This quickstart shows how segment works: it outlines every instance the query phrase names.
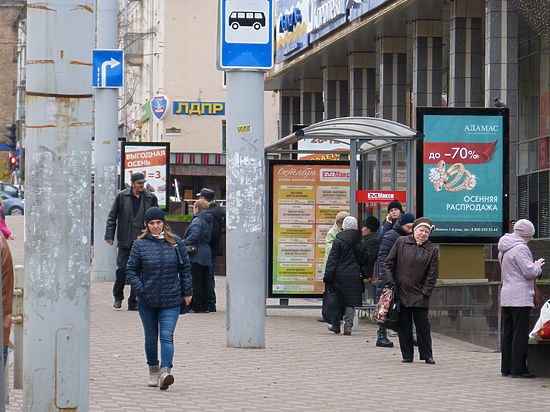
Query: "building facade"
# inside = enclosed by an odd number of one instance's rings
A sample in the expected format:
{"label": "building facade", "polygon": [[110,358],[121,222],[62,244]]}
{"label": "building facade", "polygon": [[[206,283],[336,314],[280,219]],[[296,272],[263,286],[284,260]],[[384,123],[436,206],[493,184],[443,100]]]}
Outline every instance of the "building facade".
{"label": "building facade", "polygon": [[[121,2],[120,25],[120,36],[126,59],[126,85],[121,94],[120,110],[121,136],[133,141],[170,141],[171,158],[170,163],[171,180],[177,179],[181,198],[192,199],[201,187],[210,187],[216,191],[217,198],[225,200],[225,114],[226,94],[224,73],[216,70],[217,0],[209,0],[198,2],[175,0],[156,0],[128,1]],[[277,139],[278,99],[276,93],[270,91],[265,93],[265,141],[269,142]],[[155,96],[164,96],[168,103],[164,116],[159,121],[155,115],[156,105]]]}
{"label": "building facade", "polygon": [[[508,106],[510,117],[509,144],[509,201],[510,219],[527,218],[535,223],[537,243],[532,244],[534,248],[547,248],[550,240],[549,170],[550,72],[549,9],[542,2],[526,0],[279,0],[275,3],[276,31],[276,65],[265,80],[268,88],[280,92],[280,138],[290,134],[297,124],[310,124],[325,119],[349,116],[368,116],[385,118],[415,127],[416,107],[494,107],[496,98]],[[367,163],[374,171],[371,178],[372,189],[402,189],[405,182],[398,165],[405,160],[402,148],[396,145],[370,156]]]}

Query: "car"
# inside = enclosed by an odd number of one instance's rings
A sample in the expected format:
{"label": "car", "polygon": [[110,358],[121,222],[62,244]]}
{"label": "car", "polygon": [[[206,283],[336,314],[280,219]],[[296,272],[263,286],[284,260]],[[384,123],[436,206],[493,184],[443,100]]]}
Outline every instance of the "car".
{"label": "car", "polygon": [[23,197],[23,189],[22,187],[18,187],[10,183],[0,181],[0,192],[4,193],[7,197],[15,198],[16,197]]}
{"label": "car", "polygon": [[3,200],[3,205],[4,211],[6,215],[24,215],[24,200],[16,197],[10,198],[8,197]]}

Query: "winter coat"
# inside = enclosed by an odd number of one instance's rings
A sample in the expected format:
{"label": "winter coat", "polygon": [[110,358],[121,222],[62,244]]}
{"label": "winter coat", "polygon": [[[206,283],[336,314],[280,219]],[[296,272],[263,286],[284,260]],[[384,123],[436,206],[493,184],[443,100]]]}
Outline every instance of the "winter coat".
{"label": "winter coat", "polygon": [[327,261],[334,241],[336,237],[342,230],[336,223],[328,230],[325,240],[325,251],[324,260],[325,266]]}
{"label": "winter coat", "polygon": [[184,296],[192,296],[193,292],[189,258],[180,238],[173,236],[184,264],[180,266],[176,250],[164,239],[158,239],[149,235],[143,238],[134,241],[126,268],[127,274],[127,280],[131,285],[136,294],[138,303],[148,307],[157,308],[169,308],[181,305]]}
{"label": "winter coat", "polygon": [[363,287],[360,268],[362,248],[361,247],[361,231],[351,229],[343,231],[337,235],[326,263],[325,272],[323,281],[328,284],[332,284],[338,295],[341,306],[350,307],[362,306],[362,295]]}
{"label": "winter coat", "polygon": [[133,217],[132,200],[132,189],[128,188],[118,193],[112,206],[107,219],[105,235],[105,240],[114,240],[115,229],[117,233],[117,246],[120,248],[130,248],[134,240],[139,236],[145,228],[144,221],[144,214],[146,210],[153,206],[158,207],[158,201],[155,195],[145,189],[141,196],[141,205],[137,215]]}
{"label": "winter coat", "polygon": [[542,273],[542,268],[534,264],[533,256],[527,244],[523,238],[514,234],[505,234],[499,241],[498,245],[499,255],[499,259],[501,266],[501,275],[502,285],[500,297],[500,304],[504,307],[534,307],[534,285],[535,279]]}
{"label": "winter coat", "polygon": [[195,245],[197,249],[196,253],[190,257],[191,263],[195,263],[209,267],[212,265],[212,257],[210,245],[210,241],[212,233],[212,215],[208,210],[203,210],[198,214],[194,215],[191,222],[184,235],[183,243],[185,246],[190,245]]}
{"label": "winter coat", "polygon": [[211,248],[212,257],[213,261],[217,256],[223,255],[222,235],[225,231],[225,227],[226,213],[225,209],[220,206],[217,202],[211,201],[209,204],[209,209],[204,211],[212,215],[212,233],[211,238],[209,243]]}
{"label": "winter coat", "polygon": [[363,260],[361,268],[363,275],[367,278],[371,278],[373,275],[375,262],[376,262],[379,250],[379,245],[376,234],[372,233],[370,235],[363,237],[361,241],[362,249],[362,256]]}
{"label": "winter coat", "polygon": [[7,227],[5,219],[5,214],[3,206],[0,206],[0,230],[6,239],[10,239],[9,238],[12,234],[12,233]]}
{"label": "winter coat", "polygon": [[406,236],[409,234],[403,230],[403,229],[399,223],[395,223],[392,229],[387,232],[384,236],[380,245],[378,256],[379,267],[383,274],[383,270],[386,259],[392,248],[394,244],[399,237]]}
{"label": "winter coat", "polygon": [[11,326],[14,280],[14,273],[11,252],[7,240],[2,236],[0,236],[0,247],[2,271],[2,298],[3,320],[3,340],[4,346],[8,346]]}
{"label": "winter coat", "polygon": [[429,308],[429,299],[438,278],[439,251],[437,246],[430,242],[429,240],[421,245],[417,245],[413,235],[401,237],[396,241],[385,262],[385,267],[384,280],[387,282],[395,281],[398,286],[399,302],[406,307],[414,307]]}
{"label": "winter coat", "polygon": [[387,232],[393,229],[394,226],[397,221],[393,221],[384,220],[384,222],[380,231],[380,233],[378,237],[378,242],[381,244],[384,237]]}

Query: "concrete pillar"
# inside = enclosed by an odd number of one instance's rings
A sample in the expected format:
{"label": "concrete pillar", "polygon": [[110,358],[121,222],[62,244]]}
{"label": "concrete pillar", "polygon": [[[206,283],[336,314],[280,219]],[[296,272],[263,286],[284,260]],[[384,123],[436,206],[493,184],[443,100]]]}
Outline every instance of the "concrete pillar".
{"label": "concrete pillar", "polygon": [[406,124],[407,118],[407,39],[404,37],[386,37],[378,39],[377,45],[380,58],[380,72],[379,76],[380,86],[380,117]]}
{"label": "concrete pillar", "polygon": [[450,54],[449,77],[449,106],[458,107],[483,107],[482,88],[482,74],[483,44],[481,40],[483,35],[482,18],[484,4],[483,0],[456,0],[451,3],[450,30]]}
{"label": "concrete pillar", "polygon": [[323,68],[324,111],[324,120],[349,116],[349,101],[348,96],[349,92],[348,81],[348,71],[347,66],[327,66]]}
{"label": "concrete pillar", "polygon": [[414,23],[413,50],[413,104],[415,108],[421,106],[441,106],[442,100],[442,22],[438,20],[419,20]]}
{"label": "concrete pillar", "polygon": [[376,110],[376,53],[364,52],[352,52],[349,57],[349,74],[350,96],[350,116],[363,116],[374,117]]}
{"label": "concrete pillar", "polygon": [[510,219],[517,219],[517,165],[518,119],[518,13],[512,2],[497,0],[486,0],[485,19],[485,107],[493,107],[493,98],[498,97],[508,105],[510,117],[509,142],[510,208]]}
{"label": "concrete pillar", "polygon": [[300,123],[307,125],[313,124],[323,120],[324,107],[323,102],[323,80],[320,78],[305,78],[300,80]]}
{"label": "concrete pillar", "polygon": [[279,121],[279,138],[283,138],[292,133],[292,125],[300,123],[300,92],[297,90],[281,90],[279,93],[280,104]]}

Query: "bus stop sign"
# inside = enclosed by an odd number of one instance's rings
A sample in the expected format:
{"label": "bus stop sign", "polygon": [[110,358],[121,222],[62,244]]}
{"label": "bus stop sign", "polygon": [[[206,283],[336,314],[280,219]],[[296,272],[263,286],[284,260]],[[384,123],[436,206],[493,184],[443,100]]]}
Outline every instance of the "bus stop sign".
{"label": "bus stop sign", "polygon": [[233,69],[247,69],[268,70],[273,67],[273,57],[274,53],[273,42],[273,7],[272,0],[219,0],[218,45],[217,65],[220,70]]}

